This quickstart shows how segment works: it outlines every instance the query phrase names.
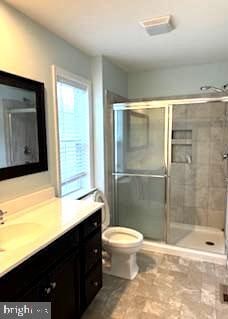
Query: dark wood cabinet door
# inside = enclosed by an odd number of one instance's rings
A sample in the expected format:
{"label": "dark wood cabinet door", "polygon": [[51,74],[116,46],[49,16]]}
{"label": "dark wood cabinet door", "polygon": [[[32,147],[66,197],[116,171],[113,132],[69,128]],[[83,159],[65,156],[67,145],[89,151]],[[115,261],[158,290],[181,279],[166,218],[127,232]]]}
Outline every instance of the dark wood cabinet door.
{"label": "dark wood cabinet door", "polygon": [[40,293],[40,285],[38,284],[28,290],[26,293],[19,297],[17,301],[22,302],[40,302],[45,301],[41,294]]}
{"label": "dark wood cabinet door", "polygon": [[[78,319],[80,311],[80,299],[79,266],[79,259],[77,254],[74,254],[56,267],[49,275],[49,283],[47,287],[45,287],[46,297],[46,301],[50,301],[52,303],[51,307],[52,311],[52,319]],[[47,294],[47,289],[49,289],[50,293]]]}
{"label": "dark wood cabinet door", "polygon": [[51,302],[52,319],[76,319],[80,318],[80,287],[79,260],[79,255],[74,253],[66,258],[49,272],[44,275],[41,281],[38,282],[32,287],[24,294],[20,297],[18,301],[29,302]]}
{"label": "dark wood cabinet door", "polygon": [[85,273],[88,273],[93,266],[99,261],[101,261],[102,257],[102,251],[101,236],[101,232],[96,232],[93,237],[86,240],[84,245],[85,261]]}
{"label": "dark wood cabinet door", "polygon": [[90,272],[87,276],[85,280],[85,306],[88,307],[88,306],[94,298],[102,286],[102,264],[98,262],[97,264]]}

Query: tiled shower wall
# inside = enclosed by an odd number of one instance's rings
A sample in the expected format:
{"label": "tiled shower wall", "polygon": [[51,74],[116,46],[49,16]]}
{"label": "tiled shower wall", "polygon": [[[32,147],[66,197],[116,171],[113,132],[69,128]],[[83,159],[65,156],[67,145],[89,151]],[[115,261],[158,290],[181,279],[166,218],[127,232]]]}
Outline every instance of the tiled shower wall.
{"label": "tiled shower wall", "polygon": [[172,147],[174,152],[171,167],[171,222],[216,227],[214,228],[224,229],[225,193],[225,169],[226,161],[223,160],[223,153],[227,151],[228,143],[227,112],[227,103],[218,102],[220,103],[207,103],[187,105],[179,105],[173,107],[173,131],[177,135],[173,134]]}

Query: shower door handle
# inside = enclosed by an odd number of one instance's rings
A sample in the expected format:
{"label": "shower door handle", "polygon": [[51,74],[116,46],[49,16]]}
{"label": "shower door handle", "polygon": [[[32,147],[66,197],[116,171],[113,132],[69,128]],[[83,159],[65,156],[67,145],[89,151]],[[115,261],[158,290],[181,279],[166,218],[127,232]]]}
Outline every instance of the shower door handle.
{"label": "shower door handle", "polygon": [[137,174],[131,173],[112,173],[113,176],[132,177],[143,177],[158,178],[166,178],[167,176],[166,174],[162,175],[146,174],[139,174],[135,173]]}
{"label": "shower door handle", "polygon": [[224,162],[225,160],[224,167],[224,173],[225,177],[224,179],[226,184],[228,185],[228,153],[226,152],[224,152],[223,157]]}

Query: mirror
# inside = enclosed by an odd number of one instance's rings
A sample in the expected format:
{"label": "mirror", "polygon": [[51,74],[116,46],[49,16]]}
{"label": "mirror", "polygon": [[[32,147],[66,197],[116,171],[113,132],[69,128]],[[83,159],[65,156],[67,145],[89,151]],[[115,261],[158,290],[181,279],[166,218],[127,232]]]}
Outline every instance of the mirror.
{"label": "mirror", "polygon": [[0,70],[0,180],[16,177],[42,171],[47,170],[46,130],[45,127],[44,92],[44,84],[39,82],[4,72]]}

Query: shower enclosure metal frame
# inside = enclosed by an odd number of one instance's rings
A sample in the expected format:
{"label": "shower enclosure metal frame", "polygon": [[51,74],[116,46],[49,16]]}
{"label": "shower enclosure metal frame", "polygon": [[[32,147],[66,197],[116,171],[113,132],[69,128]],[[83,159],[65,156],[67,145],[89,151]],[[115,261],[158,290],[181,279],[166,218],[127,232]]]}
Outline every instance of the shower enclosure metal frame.
{"label": "shower enclosure metal frame", "polygon": [[[126,104],[129,105],[129,103],[119,103],[121,104],[116,104],[113,109],[113,112],[120,110],[128,111],[128,110],[151,109],[155,109],[162,108],[165,110],[165,114],[164,137],[164,156],[165,172],[163,175],[145,174],[123,173],[121,173],[115,172],[114,166],[113,164],[112,174],[115,179],[119,176],[128,176],[156,178],[160,178],[165,179],[165,219],[167,220],[168,205],[169,201],[167,197],[169,197],[168,186],[168,181],[167,183],[168,175],[168,155],[169,127],[169,106],[164,103],[162,103],[159,105],[145,103],[142,108],[142,103],[139,104],[141,105],[134,105],[136,104],[129,106],[125,106]],[[164,232],[163,237],[167,242],[167,237],[168,231],[167,226],[167,222],[165,222],[164,225]],[[116,156],[116,152],[113,153],[114,157],[113,162],[114,164],[117,160]],[[116,202],[116,196],[113,202],[113,205],[114,207]],[[114,125],[113,127],[113,137],[114,135]],[[114,192],[115,197],[117,192]],[[116,211],[115,206],[114,208],[114,212]],[[116,220],[116,215],[115,218]]]}
{"label": "shower enclosure metal frame", "polygon": [[[164,235],[165,243],[169,243],[170,233],[169,235],[170,215],[170,182],[171,160],[172,147],[171,143],[172,135],[172,116],[173,106],[181,105],[185,104],[197,104],[215,102],[228,102],[228,96],[224,96],[220,97],[205,97],[193,98],[179,99],[155,100],[139,102],[131,102],[131,101],[124,103],[116,103],[112,105],[113,110],[112,115],[112,123],[114,123],[114,112],[117,110],[130,110],[158,108],[164,108],[166,113],[165,118],[165,157],[165,175],[163,176],[150,175],[150,177],[165,177],[166,181],[165,192],[165,220]],[[113,177],[114,177],[122,173],[115,173],[114,166],[115,160],[116,160],[114,151],[113,156],[112,168],[112,172]],[[227,251],[227,231],[225,226],[224,231],[226,253]],[[115,192],[113,192],[113,207],[115,204]],[[227,218],[227,204],[226,202],[225,225]],[[114,135],[114,124],[113,126],[113,137]],[[134,176],[134,174],[128,174],[130,176]],[[115,206],[113,210],[115,213]],[[117,219],[115,215],[114,220]],[[141,174],[135,174],[138,176]],[[122,174],[126,176],[127,174]]]}

